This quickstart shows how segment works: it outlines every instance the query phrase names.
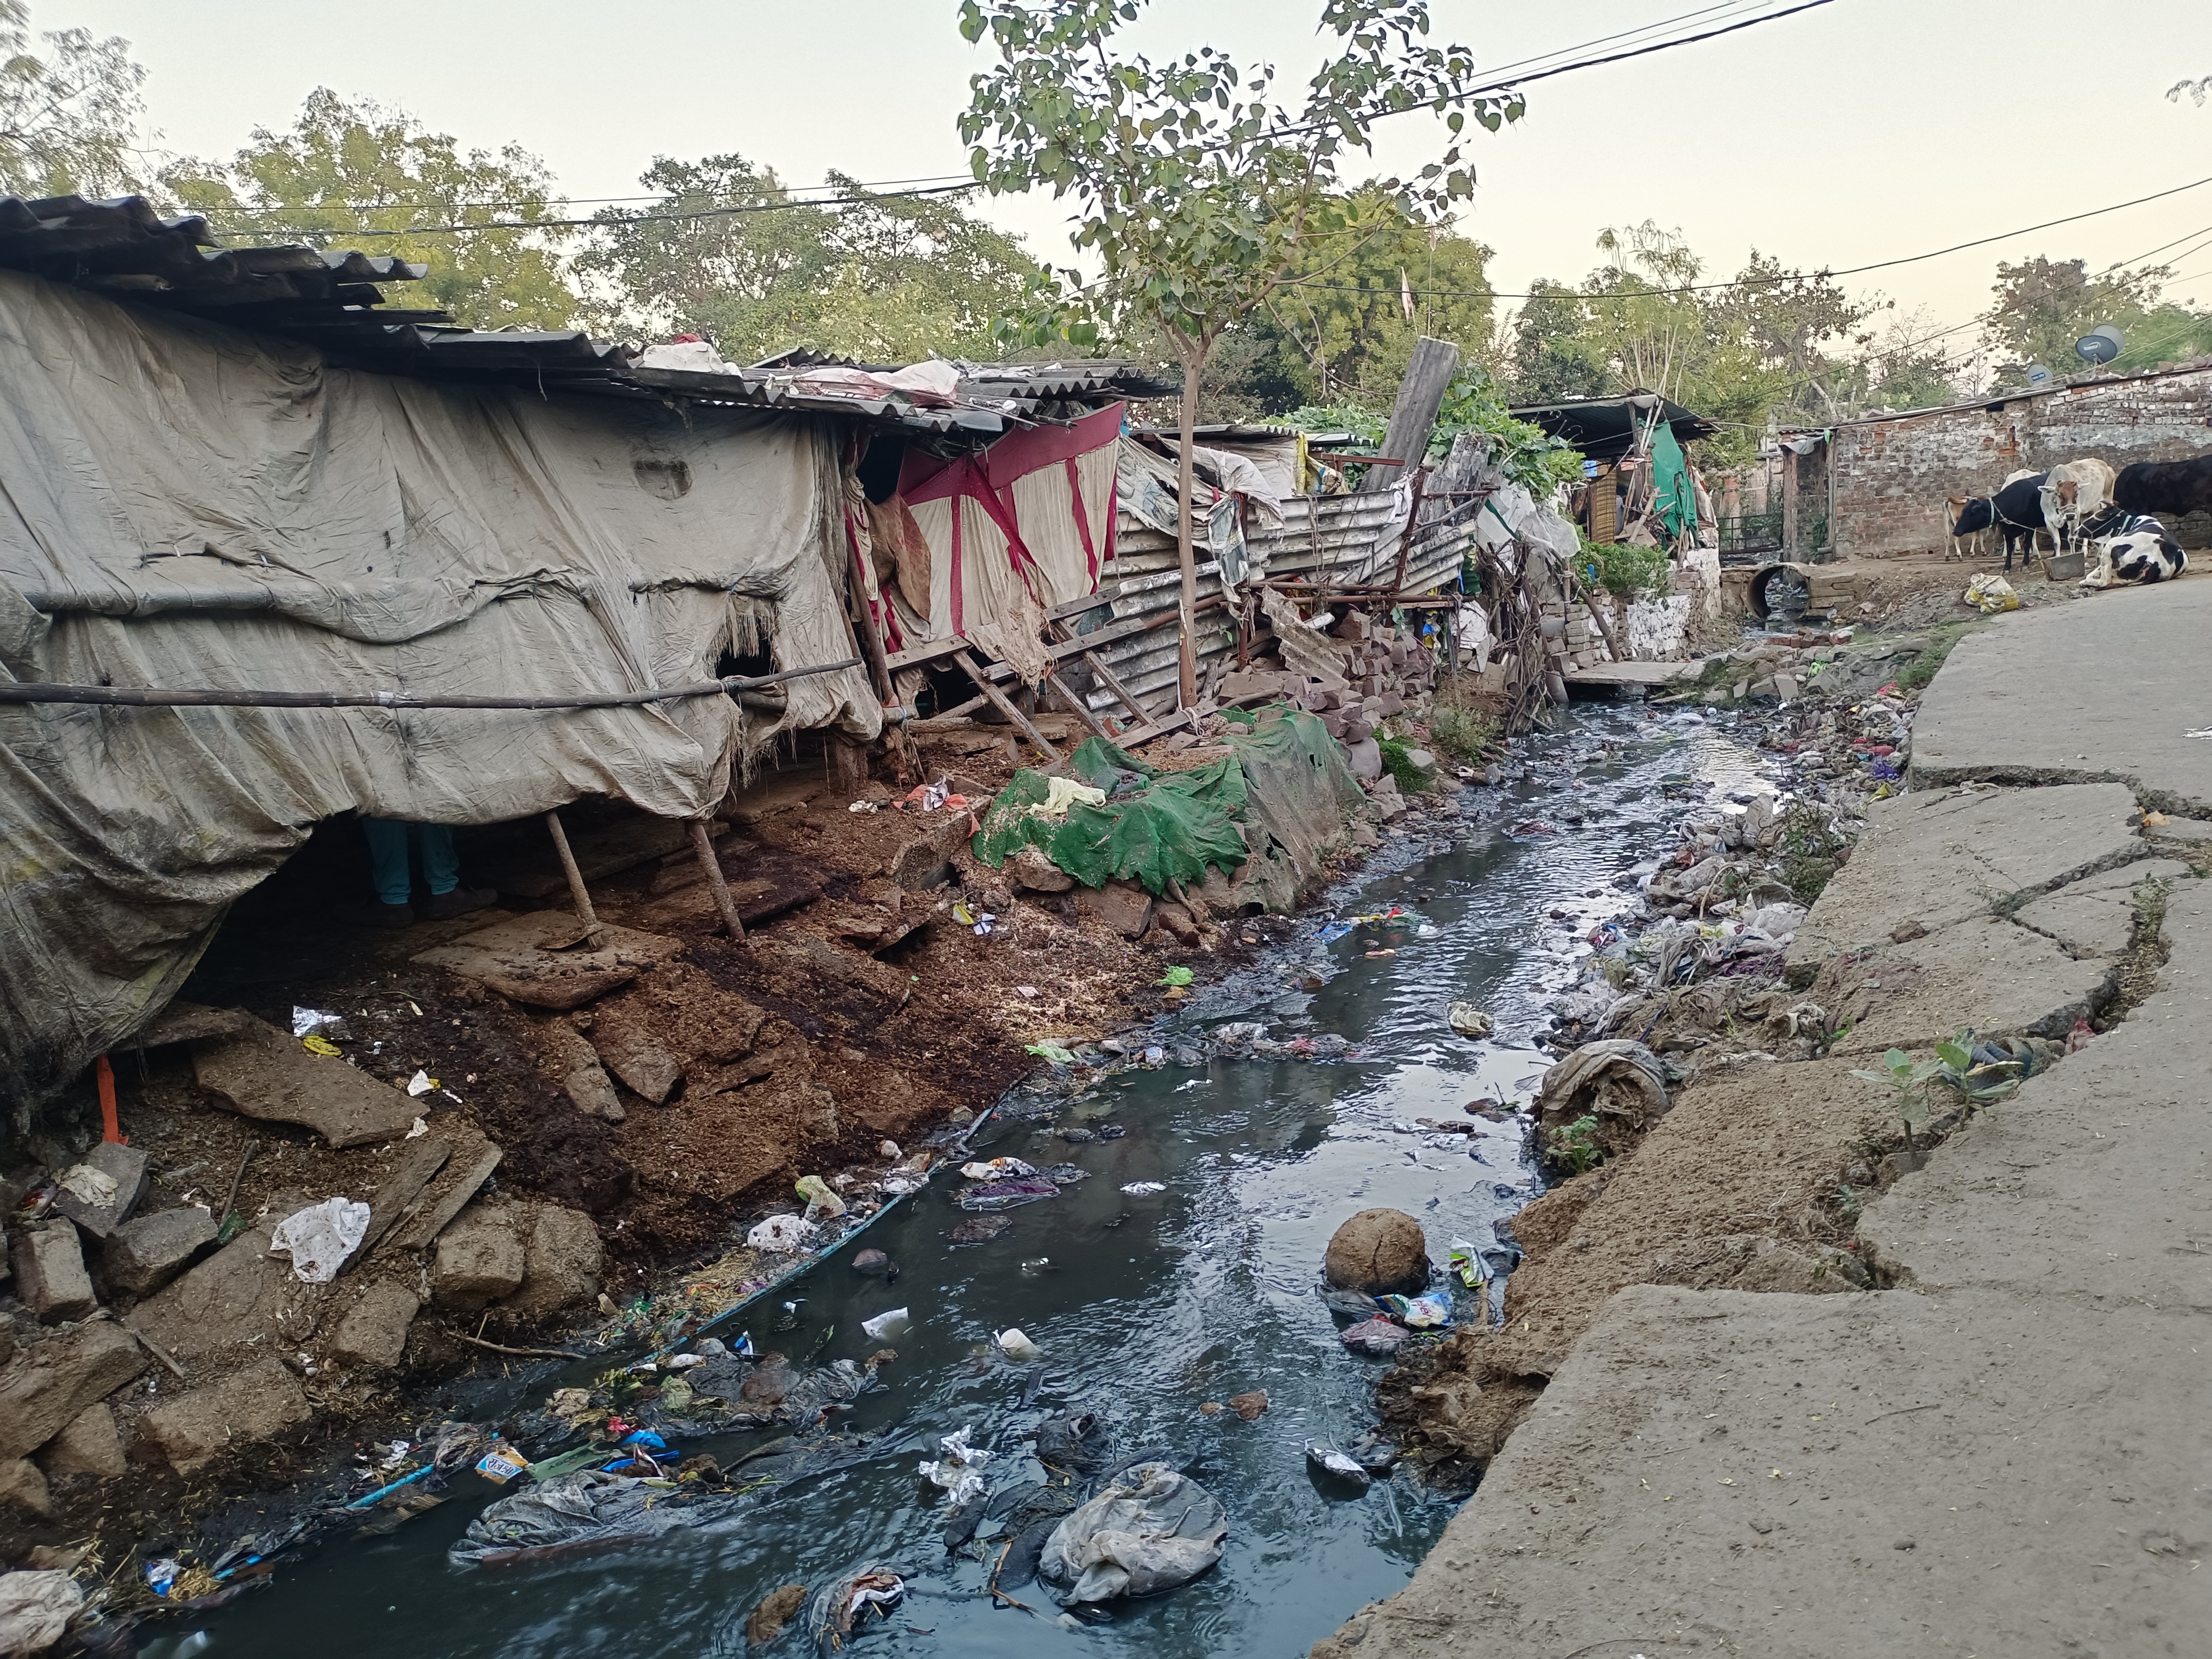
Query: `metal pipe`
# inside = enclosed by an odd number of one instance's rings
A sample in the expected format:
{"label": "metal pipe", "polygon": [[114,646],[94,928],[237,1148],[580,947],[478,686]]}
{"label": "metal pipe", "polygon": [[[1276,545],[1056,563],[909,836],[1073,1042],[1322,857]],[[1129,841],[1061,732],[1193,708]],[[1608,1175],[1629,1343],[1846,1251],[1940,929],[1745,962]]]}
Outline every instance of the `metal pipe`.
{"label": "metal pipe", "polygon": [[601,693],[544,697],[453,696],[416,697],[392,692],[356,693],[185,690],[0,682],[0,704],[66,703],[142,707],[188,706],[301,708],[374,707],[401,709],[479,709],[556,710],[634,706],[663,701],[738,693],[790,680],[860,666],[860,658],[757,677],[736,676],[642,692]]}

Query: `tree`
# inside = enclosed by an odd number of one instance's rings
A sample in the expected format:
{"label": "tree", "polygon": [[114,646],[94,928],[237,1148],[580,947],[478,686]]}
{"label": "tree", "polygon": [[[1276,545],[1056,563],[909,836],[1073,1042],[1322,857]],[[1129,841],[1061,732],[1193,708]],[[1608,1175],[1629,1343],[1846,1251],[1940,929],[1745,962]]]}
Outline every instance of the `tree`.
{"label": "tree", "polygon": [[1996,369],[2001,382],[2024,383],[2027,366],[2039,362],[2063,379],[2077,362],[2075,343],[2099,325],[2112,322],[2126,331],[2155,301],[2164,271],[2154,269],[2088,276],[2084,259],[2054,261],[2041,256],[2013,265],[2000,262],[1986,331],[1990,339],[2010,355]]}
{"label": "tree", "polygon": [[[360,246],[426,265],[419,292],[472,327],[562,328],[574,325],[579,298],[565,280],[557,248],[574,234],[567,228],[526,229],[514,222],[559,217],[562,208],[545,164],[516,145],[463,153],[451,136],[432,132],[407,113],[369,100],[348,101],[326,88],[310,93],[293,128],[283,134],[256,128],[247,146],[227,163],[181,161],[166,171],[163,180],[179,200],[234,236],[265,240],[298,240],[321,246]],[[456,234],[428,227],[482,226]]]}
{"label": "tree", "polygon": [[1372,123],[1389,113],[1426,106],[1444,114],[1455,142],[1413,181],[1373,180],[1370,196],[1425,226],[1473,188],[1456,143],[1469,115],[1492,130],[1522,113],[1520,100],[1473,93],[1473,58],[1465,47],[1430,46],[1426,0],[1321,0],[1320,31],[1328,52],[1295,106],[1278,100],[1272,65],[1239,66],[1211,45],[1161,62],[1127,48],[1119,37],[1143,15],[1143,0],[962,0],[960,29],[971,43],[988,36],[998,63],[971,78],[971,102],[959,120],[975,177],[998,193],[1044,188],[1074,203],[1079,221],[1073,241],[1097,267],[1051,270],[1037,285],[1030,337],[1054,332],[1081,344],[1101,331],[1164,336],[1181,366],[1179,497],[1182,700],[1195,702],[1195,578],[1191,533],[1192,432],[1202,374],[1222,334],[1275,295],[1314,240],[1376,229],[1356,219],[1338,172],[1346,155],[1366,149]]}
{"label": "tree", "polygon": [[137,191],[137,124],[143,108],[138,91],[146,72],[129,57],[129,43],[117,37],[98,40],[82,27],[42,33],[34,52],[27,0],[0,0],[0,190],[29,198],[70,193],[96,198]]}
{"label": "tree", "polygon": [[639,333],[695,332],[712,337],[726,356],[750,362],[794,345],[873,361],[908,361],[936,352],[969,357],[990,353],[994,324],[1020,302],[1038,268],[1016,240],[974,218],[948,198],[871,194],[842,173],[828,177],[836,195],[857,199],[830,206],[796,203],[773,172],[732,154],[688,163],[659,157],[641,180],[662,196],[649,206],[601,213],[592,245],[575,260],[579,273],[600,290],[592,313],[613,330]]}

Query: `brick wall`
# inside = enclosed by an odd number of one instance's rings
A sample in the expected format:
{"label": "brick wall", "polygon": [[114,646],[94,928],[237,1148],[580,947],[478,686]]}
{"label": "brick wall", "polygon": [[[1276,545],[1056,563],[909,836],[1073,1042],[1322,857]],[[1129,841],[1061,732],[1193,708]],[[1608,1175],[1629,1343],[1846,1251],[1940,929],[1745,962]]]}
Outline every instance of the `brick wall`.
{"label": "brick wall", "polygon": [[[2093,382],[2040,396],[2013,398],[1984,406],[1837,428],[1832,441],[1836,503],[1832,542],[1840,557],[1878,556],[1948,549],[1945,497],[1990,493],[2010,471],[2094,456],[2118,468],[2136,460],[2173,460],[2212,452],[2212,367],[2153,377]],[[1810,477],[1818,451],[1798,463]]]}

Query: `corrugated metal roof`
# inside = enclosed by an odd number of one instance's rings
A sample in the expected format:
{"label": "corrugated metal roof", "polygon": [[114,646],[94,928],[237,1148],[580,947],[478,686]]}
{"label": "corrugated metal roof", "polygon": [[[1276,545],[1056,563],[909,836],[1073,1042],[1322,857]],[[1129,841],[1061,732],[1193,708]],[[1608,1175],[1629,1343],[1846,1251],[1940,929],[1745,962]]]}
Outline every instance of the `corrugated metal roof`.
{"label": "corrugated metal roof", "polygon": [[142,196],[96,201],[68,196],[34,199],[0,197],[0,264],[110,296],[309,342],[344,362],[388,373],[520,381],[544,388],[835,414],[941,434],[997,435],[1053,398],[1097,403],[1176,391],[1133,360],[1096,360],[1042,364],[961,364],[960,404],[949,409],[917,409],[902,399],[793,390],[790,372],[810,365],[871,366],[798,349],[731,375],[632,368],[633,351],[576,331],[477,331],[455,325],[447,312],[386,305],[381,284],[417,281],[425,269],[397,258],[295,245],[222,249],[203,216],[161,217]]}

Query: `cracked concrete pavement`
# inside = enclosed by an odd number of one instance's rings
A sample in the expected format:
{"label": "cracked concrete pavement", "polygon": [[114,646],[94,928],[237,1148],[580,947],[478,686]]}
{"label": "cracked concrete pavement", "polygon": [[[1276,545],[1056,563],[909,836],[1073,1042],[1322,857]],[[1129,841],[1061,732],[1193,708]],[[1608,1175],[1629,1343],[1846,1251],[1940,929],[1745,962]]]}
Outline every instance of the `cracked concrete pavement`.
{"label": "cracked concrete pavement", "polygon": [[[2168,853],[2203,853],[2202,824],[2132,828],[2136,801],[2212,818],[2212,741],[2179,750],[2159,734],[2181,720],[2212,725],[2212,692],[2178,679],[2212,617],[2210,582],[2023,617],[1962,646],[1935,682],[1916,732],[1916,779],[1936,709],[1947,775],[2126,781],[1909,795],[1892,804],[1814,910],[1791,966],[1858,1001],[1866,1043],[1907,1026],[2050,1030],[2129,987],[2142,999],[2115,1026],[1966,1125],[1861,1212],[1857,1232],[1893,1288],[1823,1297],[1632,1285],[1613,1294],[1405,1590],[1356,1614],[1315,1659],[1389,1653],[1395,1659],[1680,1659],[1713,1653],[1815,1659],[1845,1654],[2120,1659],[2205,1652],[2212,1633],[2212,888]],[[2102,648],[2104,671],[2140,657],[2106,636],[2129,620],[2167,641],[2166,671],[2063,672]],[[2027,684],[2066,686],[2083,704],[2061,718],[2019,700]],[[2191,595],[2195,634],[2173,634],[2177,615],[2133,602]],[[2128,731],[2141,738],[2081,769],[2070,757]],[[2161,966],[2136,936],[2163,901]],[[1790,1065],[1760,1074],[1790,1087]]]}

